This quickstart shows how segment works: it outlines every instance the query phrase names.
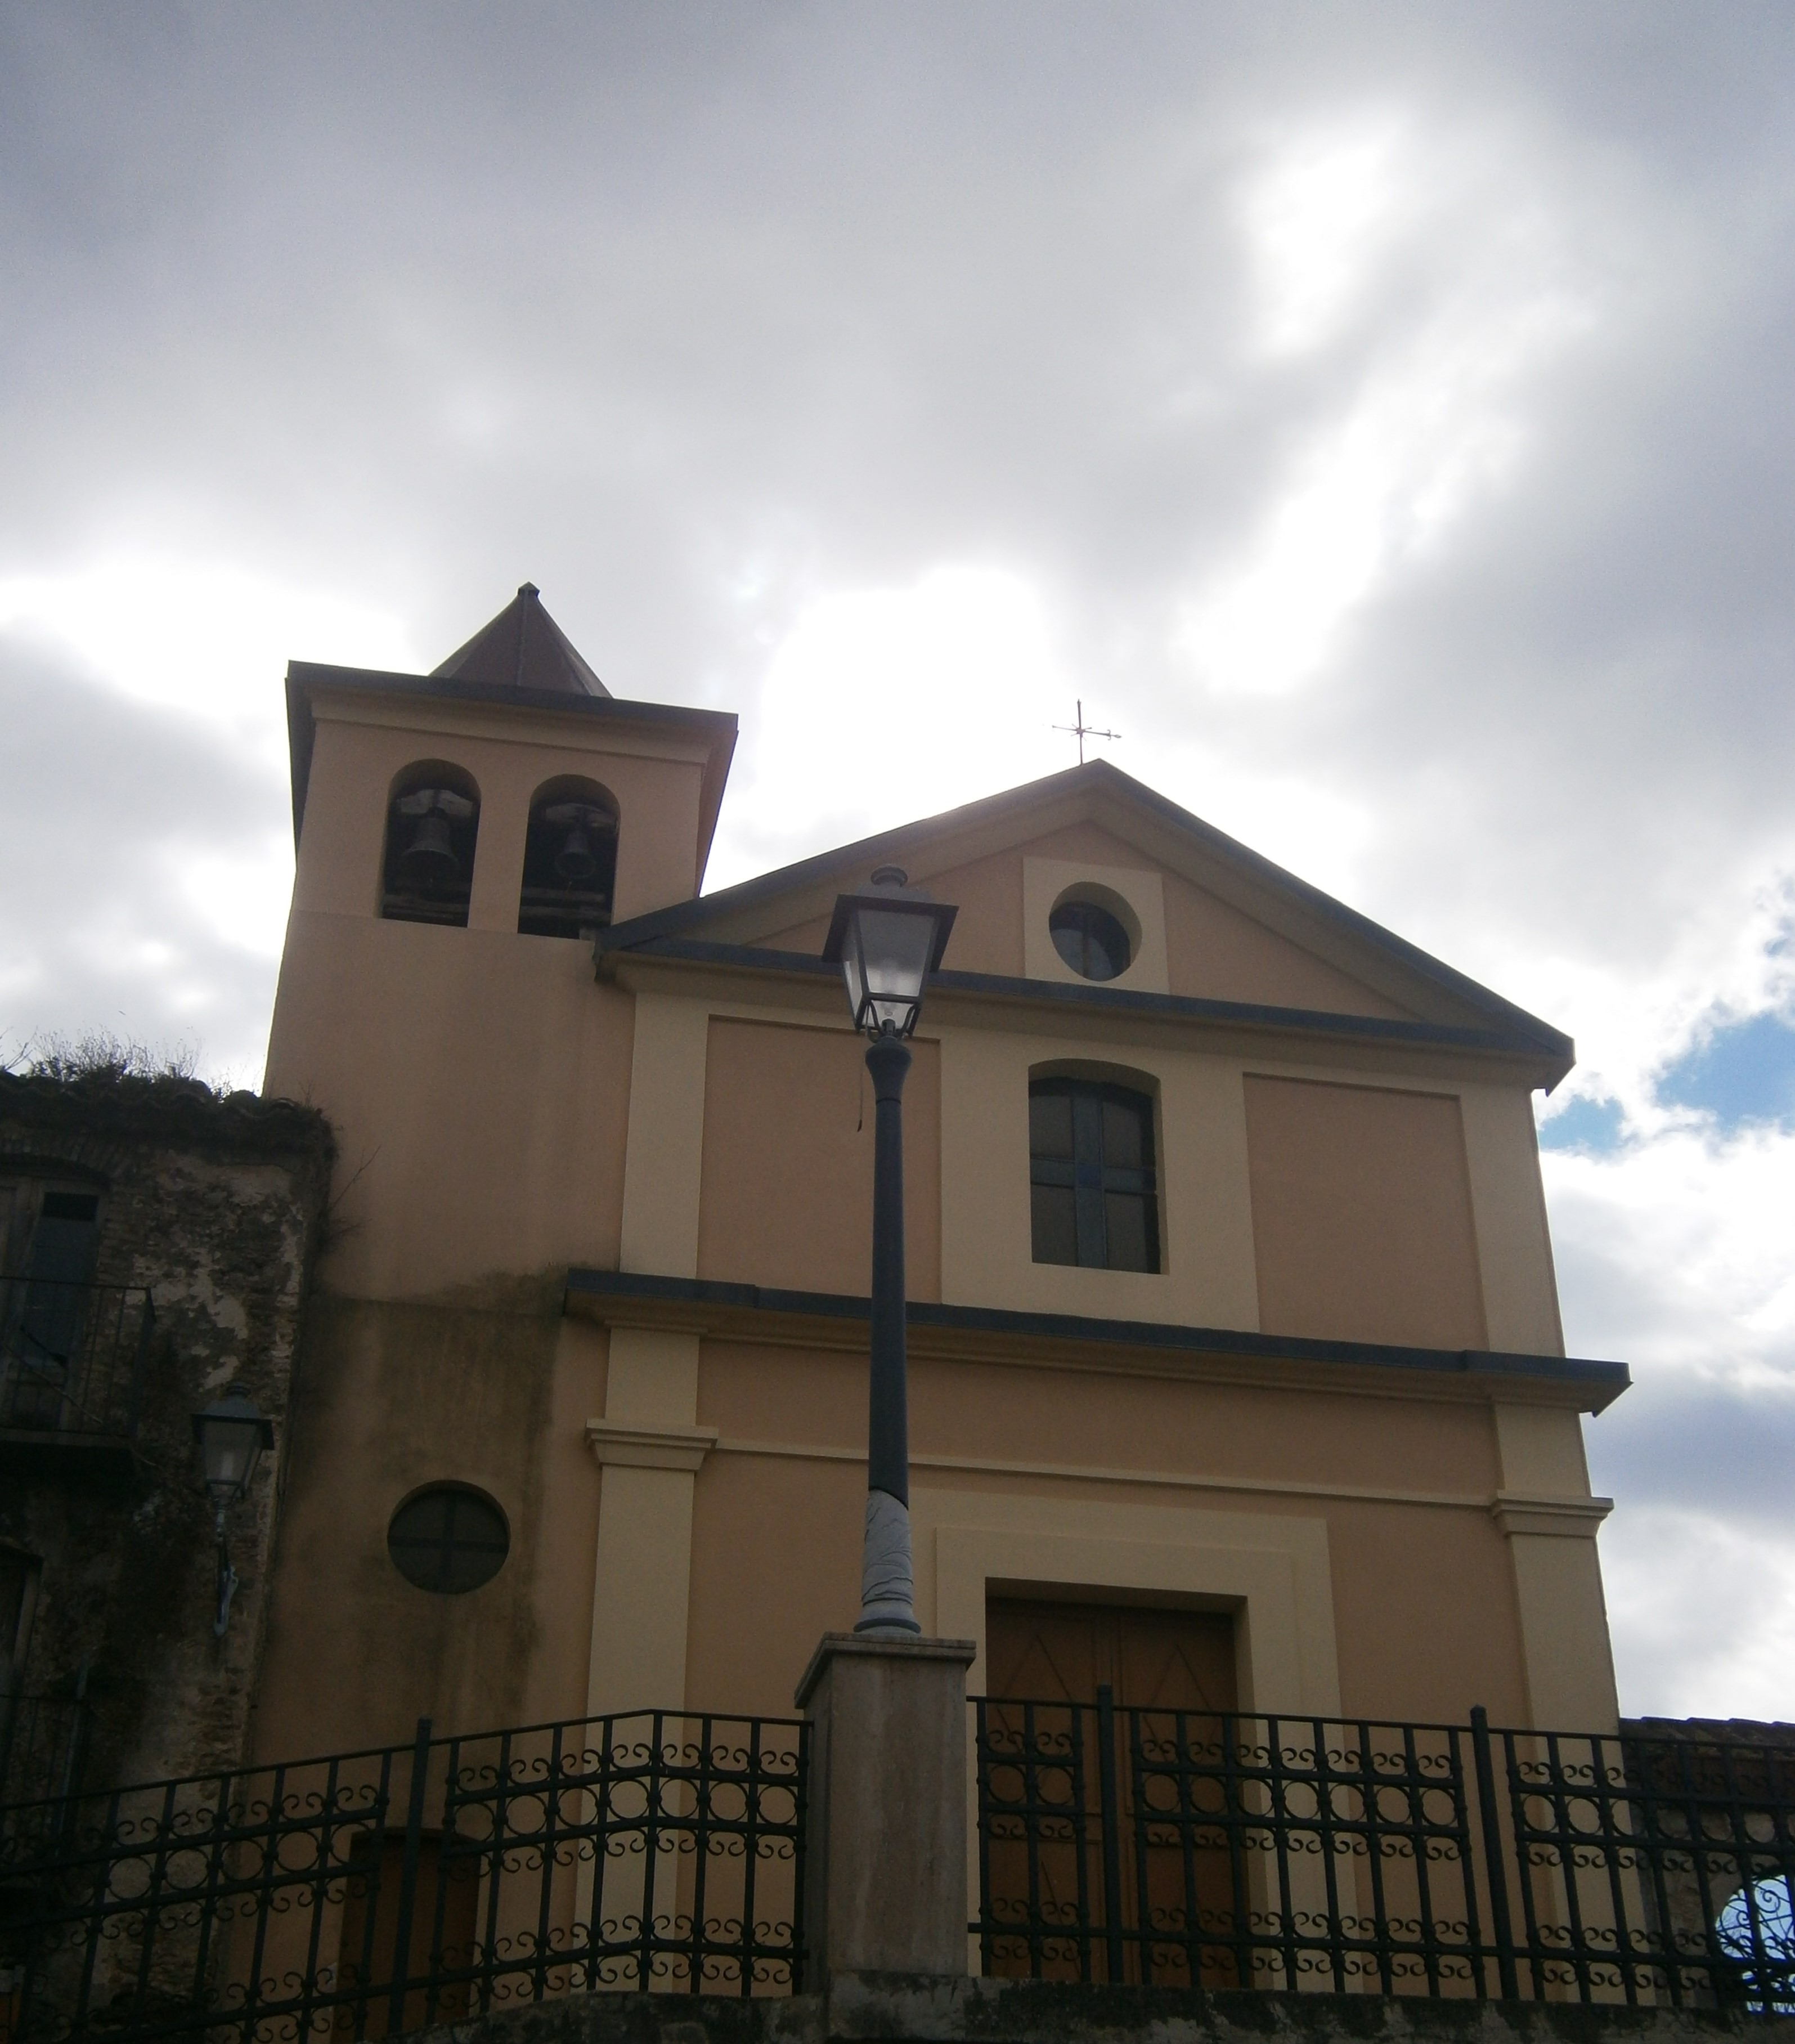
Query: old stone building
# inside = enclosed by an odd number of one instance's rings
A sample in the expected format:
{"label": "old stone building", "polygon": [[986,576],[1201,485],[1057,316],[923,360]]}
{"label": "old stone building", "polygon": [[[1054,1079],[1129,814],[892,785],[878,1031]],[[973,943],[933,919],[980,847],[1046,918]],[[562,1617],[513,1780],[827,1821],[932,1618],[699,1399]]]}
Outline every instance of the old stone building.
{"label": "old stone building", "polygon": [[90,1786],[235,1765],[244,1753],[261,1645],[279,1476],[278,1454],[266,1456],[247,1497],[228,1508],[225,1534],[239,1585],[221,1638],[213,1509],[203,1481],[191,1417],[233,1387],[251,1397],[281,1443],[333,1154],[327,1123],[317,1111],[240,1092],[223,1097],[190,1078],[140,1076],[103,1062],[83,1071],[0,1075],[0,1698],[6,1802],[61,1793],[76,1781]]}

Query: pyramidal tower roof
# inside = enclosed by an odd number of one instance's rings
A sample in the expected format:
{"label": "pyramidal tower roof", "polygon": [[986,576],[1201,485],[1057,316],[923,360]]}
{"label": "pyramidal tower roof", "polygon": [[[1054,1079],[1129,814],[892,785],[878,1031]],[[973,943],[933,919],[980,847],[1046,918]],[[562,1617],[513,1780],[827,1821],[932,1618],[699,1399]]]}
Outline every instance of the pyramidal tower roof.
{"label": "pyramidal tower roof", "polygon": [[431,677],[489,686],[608,698],[611,694],[543,606],[538,587],[527,582],[520,586],[514,600],[434,670]]}

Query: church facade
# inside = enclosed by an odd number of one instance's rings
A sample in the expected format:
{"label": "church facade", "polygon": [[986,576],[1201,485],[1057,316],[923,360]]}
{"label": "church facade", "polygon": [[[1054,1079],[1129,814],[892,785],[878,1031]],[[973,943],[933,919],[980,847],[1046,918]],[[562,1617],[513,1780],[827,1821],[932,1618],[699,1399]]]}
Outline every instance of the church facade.
{"label": "church facade", "polygon": [[259,1761],[403,1740],[424,1715],[443,1733],[652,1707],[784,1715],[819,1637],[856,1613],[864,1501],[873,1113],[837,968],[822,957],[833,902],[888,864],[959,912],[916,1032],[904,1111],[916,1612],[926,1632],[975,1640],[974,1692],[1141,1703],[1387,1719],[1613,1730],[1617,1714],[1581,1427],[1626,1386],[1623,1366],[1565,1356],[1530,1098],[1571,1069],[1567,1039],[1099,762],[707,895],[699,893],[736,734],[732,717],[612,698],[528,586],[431,677],[295,665],[289,673],[297,870],[264,1090],[322,1108],[338,1142],[328,1228],[282,1451],[282,1496],[252,1743]]}

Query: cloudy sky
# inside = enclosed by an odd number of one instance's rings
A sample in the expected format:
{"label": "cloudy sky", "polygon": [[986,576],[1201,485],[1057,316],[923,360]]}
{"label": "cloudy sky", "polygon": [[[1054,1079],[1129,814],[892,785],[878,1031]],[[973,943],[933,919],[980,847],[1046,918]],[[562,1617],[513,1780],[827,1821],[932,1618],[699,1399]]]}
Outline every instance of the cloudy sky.
{"label": "cloudy sky", "polygon": [[1590,1434],[1595,1483],[1620,1500],[1602,1543],[1626,1710],[1795,1717],[1795,728],[1790,371],[1795,361],[1795,13],[1779,4],[1084,4],[454,5],[40,7],[0,5],[0,1051],[94,1027],[196,1051],[208,1072],[257,1082],[292,868],[280,679],[288,657],[428,669],[530,579],[616,694],[735,709],[744,728],[711,885],[1068,764],[1073,701],[1122,732],[1116,763],[1576,1035],[1582,1063],[1540,1114],[1570,1346],[1632,1364],[1637,1385]]}

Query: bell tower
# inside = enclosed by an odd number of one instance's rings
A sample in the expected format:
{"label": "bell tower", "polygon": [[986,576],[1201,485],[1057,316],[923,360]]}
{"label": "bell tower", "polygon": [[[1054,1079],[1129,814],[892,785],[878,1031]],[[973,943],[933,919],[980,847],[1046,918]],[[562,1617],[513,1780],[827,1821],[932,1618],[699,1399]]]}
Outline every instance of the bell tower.
{"label": "bell tower", "polygon": [[737,732],[733,715],[615,698],[526,583],[501,612],[427,677],[293,663],[286,678],[297,870],[271,1031],[265,1089],[321,1107],[338,1131],[337,1235],[321,1271],[326,1285],[370,1297],[420,1296],[614,1254],[633,1019],[628,999],[595,981],[593,934],[615,921],[692,899],[701,882]]}

